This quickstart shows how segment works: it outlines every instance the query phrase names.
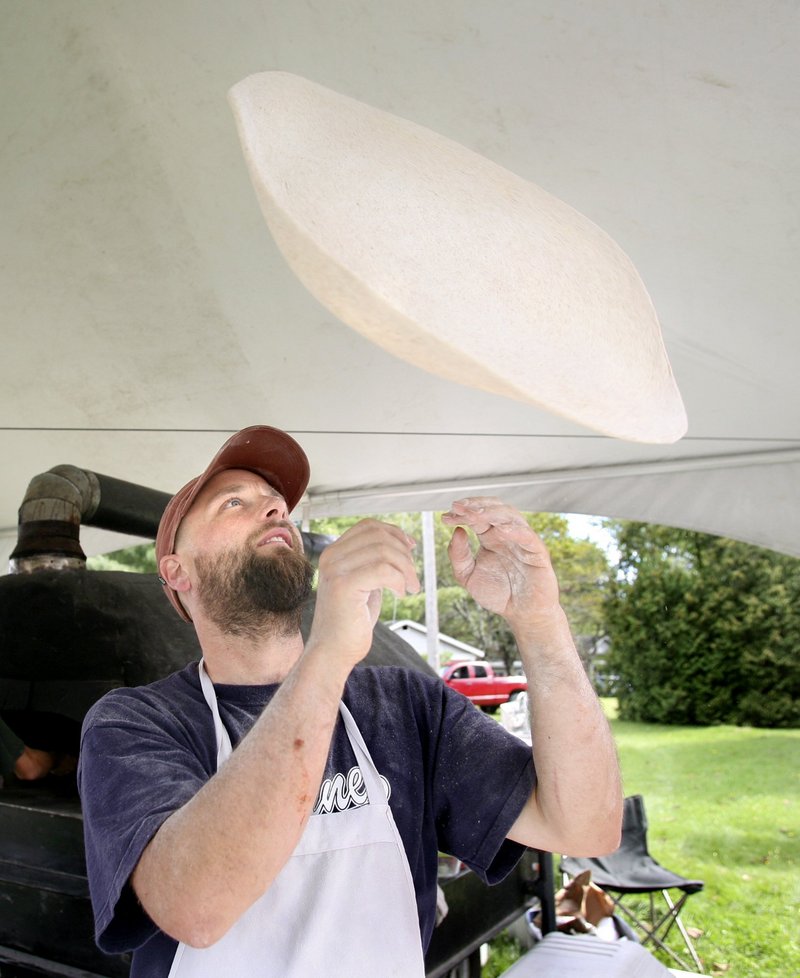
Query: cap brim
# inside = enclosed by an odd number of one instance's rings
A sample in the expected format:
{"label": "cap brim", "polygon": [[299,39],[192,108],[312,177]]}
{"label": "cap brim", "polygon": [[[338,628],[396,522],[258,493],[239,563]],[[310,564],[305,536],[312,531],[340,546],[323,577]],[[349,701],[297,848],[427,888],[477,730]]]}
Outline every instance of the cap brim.
{"label": "cap brim", "polygon": [[218,472],[226,469],[239,468],[254,471],[266,478],[283,496],[290,511],[298,504],[308,484],[310,469],[306,454],[297,442],[289,435],[278,429],[267,426],[251,426],[238,432],[225,442],[205,471],[199,478],[196,490],[192,496],[192,501],[207,482]]}

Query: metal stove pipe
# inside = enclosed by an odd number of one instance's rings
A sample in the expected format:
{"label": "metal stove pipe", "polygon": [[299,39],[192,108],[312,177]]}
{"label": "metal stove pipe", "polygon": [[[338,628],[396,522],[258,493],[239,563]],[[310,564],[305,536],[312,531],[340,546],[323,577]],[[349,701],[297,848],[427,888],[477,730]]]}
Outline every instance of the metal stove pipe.
{"label": "metal stove pipe", "polygon": [[161,515],[171,495],[70,465],[59,465],[31,479],[19,511],[18,539],[9,561],[9,573],[26,573],[44,569],[85,568],[86,558],[79,541],[81,523],[105,529],[151,538],[155,537]]}

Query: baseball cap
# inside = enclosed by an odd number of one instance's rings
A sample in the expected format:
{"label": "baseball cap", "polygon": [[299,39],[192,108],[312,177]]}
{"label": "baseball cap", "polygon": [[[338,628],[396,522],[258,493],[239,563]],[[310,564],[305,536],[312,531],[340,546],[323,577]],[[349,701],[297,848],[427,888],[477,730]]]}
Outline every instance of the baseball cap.
{"label": "baseball cap", "polygon": [[[163,556],[173,553],[178,528],[198,495],[211,478],[221,471],[229,469],[242,469],[252,471],[266,479],[284,498],[290,512],[297,505],[306,489],[310,476],[309,462],[303,449],[290,435],[274,427],[259,425],[245,428],[230,437],[219,450],[203,473],[193,479],[177,492],[168,503],[161,518],[156,539],[156,560],[158,565]],[[167,597],[184,620],[191,621],[174,590],[163,582]]]}

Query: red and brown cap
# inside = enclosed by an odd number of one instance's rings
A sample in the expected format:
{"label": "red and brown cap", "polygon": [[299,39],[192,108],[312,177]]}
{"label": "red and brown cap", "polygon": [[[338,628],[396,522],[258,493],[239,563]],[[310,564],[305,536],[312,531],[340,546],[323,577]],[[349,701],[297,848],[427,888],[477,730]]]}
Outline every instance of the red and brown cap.
{"label": "red and brown cap", "polygon": [[[310,468],[306,454],[297,442],[287,433],[270,426],[251,426],[240,431],[227,440],[201,475],[193,479],[175,494],[167,505],[161,518],[156,539],[156,560],[158,565],[163,556],[173,553],[176,535],[181,522],[202,489],[214,475],[223,470],[238,469],[253,471],[267,480],[272,487],[280,492],[291,512],[301,499],[309,482]],[[165,593],[183,619],[190,620],[173,589],[165,584]]]}

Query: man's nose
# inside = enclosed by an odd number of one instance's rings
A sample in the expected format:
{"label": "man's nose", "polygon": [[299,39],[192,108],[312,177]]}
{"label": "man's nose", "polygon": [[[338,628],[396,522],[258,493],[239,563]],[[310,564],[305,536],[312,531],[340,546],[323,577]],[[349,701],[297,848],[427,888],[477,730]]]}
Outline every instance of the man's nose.
{"label": "man's nose", "polygon": [[278,496],[270,496],[265,499],[262,507],[262,511],[265,519],[277,519],[284,520],[288,519],[288,509],[284,500]]}

